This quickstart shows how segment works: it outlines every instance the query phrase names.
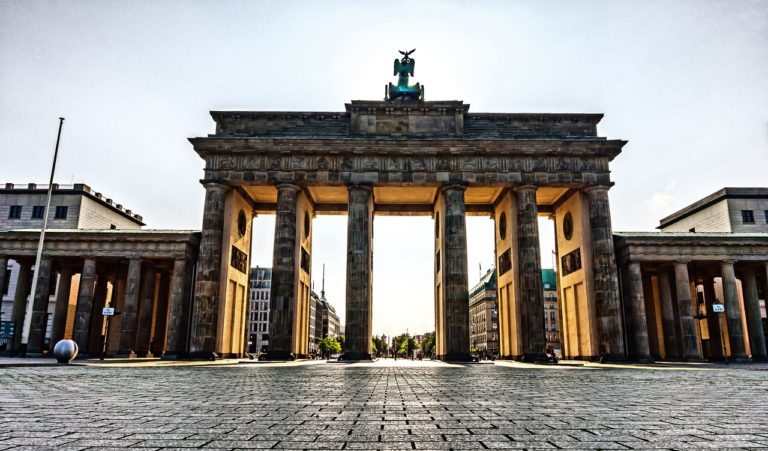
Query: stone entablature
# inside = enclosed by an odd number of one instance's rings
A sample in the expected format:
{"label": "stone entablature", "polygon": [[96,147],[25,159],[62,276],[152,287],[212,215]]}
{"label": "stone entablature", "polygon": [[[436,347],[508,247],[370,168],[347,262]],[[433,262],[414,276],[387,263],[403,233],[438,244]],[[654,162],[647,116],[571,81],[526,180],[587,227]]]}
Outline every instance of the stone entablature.
{"label": "stone entablature", "polygon": [[[105,258],[188,259],[192,260],[196,256],[199,243],[199,232],[191,231],[156,230],[133,230],[129,231],[111,230],[75,230],[53,229],[47,230],[43,256],[81,258],[86,256],[96,258]],[[12,258],[34,258],[37,248],[40,234],[40,230],[8,230],[0,232],[0,254]]]}
{"label": "stone entablature", "polygon": [[618,232],[614,235],[617,258],[622,265],[631,261],[640,262],[710,261],[715,262],[721,261],[760,262],[768,261],[768,233],[700,233]]}

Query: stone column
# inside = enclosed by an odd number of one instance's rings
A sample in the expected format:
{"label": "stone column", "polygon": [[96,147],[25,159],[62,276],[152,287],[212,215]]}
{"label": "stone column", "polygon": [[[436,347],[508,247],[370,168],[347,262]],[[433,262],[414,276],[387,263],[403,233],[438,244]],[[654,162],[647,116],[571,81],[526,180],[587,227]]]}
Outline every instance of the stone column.
{"label": "stone column", "polygon": [[744,362],[749,361],[745,347],[742,325],[741,310],[738,295],[734,265],[733,261],[726,261],[721,263],[721,269],[724,301],[728,328],[731,353],[730,360],[738,362]]}
{"label": "stone column", "polygon": [[707,313],[707,322],[709,334],[710,350],[710,360],[717,361],[723,360],[724,356],[723,354],[722,331],[720,320],[720,313],[713,312],[713,305],[717,302],[715,291],[713,277],[706,277],[703,284]]}
{"label": "stone column", "polygon": [[29,334],[26,352],[33,353],[41,353],[47,324],[47,315],[49,299],[49,292],[51,269],[51,260],[47,257],[42,257],[39,264],[37,283],[32,308],[31,322],[29,326]]}
{"label": "stone column", "polygon": [[136,355],[139,357],[152,357],[150,350],[150,344],[152,336],[152,322],[155,299],[155,293],[156,271],[152,264],[144,264],[141,279],[142,279],[138,318],[137,324]]}
{"label": "stone column", "polygon": [[749,340],[752,354],[753,361],[764,361],[768,360],[768,355],[766,352],[766,344],[760,309],[756,276],[754,268],[750,267],[745,267],[742,272],[743,276],[743,290],[745,311],[747,319]]}
{"label": "stone column", "polygon": [[59,341],[63,339],[66,327],[66,323],[69,310],[69,300],[73,271],[71,266],[67,265],[62,267],[59,273],[59,278],[56,296],[54,315],[52,327],[51,344],[52,348]]}
{"label": "stone column", "polygon": [[187,261],[184,259],[174,260],[173,271],[171,281],[171,287],[168,326],[168,333],[166,351],[165,355],[179,357],[183,355],[185,351],[186,335],[186,322],[184,318],[185,311],[184,307],[185,297],[185,278]]}
{"label": "stone column", "polygon": [[666,360],[674,360],[680,358],[679,346],[677,337],[674,313],[673,301],[669,274],[667,269],[661,269],[658,276],[660,300],[662,317],[662,324],[666,355]]}
{"label": "stone column", "polygon": [[5,255],[0,255],[0,318],[2,318],[2,306],[3,302],[2,301],[3,293],[5,286],[7,282],[6,274],[8,263],[8,259]]}
{"label": "stone column", "polygon": [[599,352],[603,361],[618,360],[625,360],[625,352],[622,322],[622,316],[618,284],[618,279],[611,223],[608,190],[608,186],[594,186],[584,189],[588,196],[589,206],[589,216],[593,270],[593,282],[595,297],[595,305],[599,343]]}
{"label": "stone column", "polygon": [[682,354],[683,359],[689,361],[701,361],[702,357],[698,350],[696,333],[694,319],[692,313],[692,307],[690,281],[687,262],[675,262],[675,269],[676,292],[681,334]]}
{"label": "stone column", "polygon": [[105,272],[97,275],[96,286],[93,299],[88,348],[84,350],[87,354],[100,355],[103,347],[105,318],[101,313],[106,304],[106,298],[108,290],[108,276]]}
{"label": "stone column", "polygon": [[210,358],[215,355],[217,332],[220,289],[222,248],[225,202],[227,192],[229,188],[224,184],[208,182],[205,184],[206,192],[200,249],[197,266],[190,346],[190,356]]}
{"label": "stone column", "polygon": [[536,200],[536,186],[526,185],[515,188],[515,194],[517,205],[518,276],[521,299],[519,304],[521,318],[520,322],[522,341],[522,360],[527,361],[534,360],[546,360],[545,350],[546,346],[544,319],[544,309],[538,224],[538,214]]}
{"label": "stone column", "polygon": [[94,294],[96,277],[96,260],[92,258],[85,258],[81,273],[75,317],[73,332],[73,339],[77,344],[82,354],[87,353]]}
{"label": "stone column", "polygon": [[628,266],[628,274],[629,280],[627,280],[628,302],[627,306],[629,311],[628,320],[628,329],[629,358],[642,362],[650,362],[653,360],[650,355],[647,319],[645,309],[645,302],[643,290],[642,271],[639,262],[630,262]]}
{"label": "stone column", "polygon": [[349,185],[348,190],[348,223],[347,246],[346,309],[346,321],[345,325],[346,347],[343,357],[346,360],[371,360],[372,310],[372,257],[373,215],[372,190],[369,186],[357,185]]}
{"label": "stone column", "polygon": [[137,317],[141,279],[141,258],[130,258],[126,279],[125,294],[123,304],[123,308],[121,326],[120,341],[118,354],[123,355],[134,355],[136,347],[136,335]]}
{"label": "stone column", "polygon": [[26,306],[27,299],[30,294],[32,278],[31,270],[32,264],[27,261],[17,261],[19,266],[19,270],[14,297],[11,319],[15,324],[15,332],[14,341],[12,345],[13,352],[18,352],[21,342],[22,329]]}
{"label": "stone column", "polygon": [[442,239],[442,247],[444,255],[443,282],[442,286],[444,295],[443,299],[444,341],[444,360],[466,361],[470,359],[470,345],[467,258],[466,211],[464,196],[465,186],[454,184],[443,186],[442,193],[444,200]]}
{"label": "stone column", "polygon": [[296,274],[299,270],[300,262],[296,261],[297,233],[297,204],[299,187],[291,184],[282,184],[277,186],[278,194],[276,210],[270,306],[269,345],[268,358],[272,360],[285,360],[295,358],[292,351],[294,327],[294,309],[297,304]]}
{"label": "stone column", "polygon": [[154,323],[155,327],[150,349],[151,353],[156,356],[162,356],[166,348],[168,319],[170,290],[170,274],[166,271],[162,271],[160,275],[157,304]]}

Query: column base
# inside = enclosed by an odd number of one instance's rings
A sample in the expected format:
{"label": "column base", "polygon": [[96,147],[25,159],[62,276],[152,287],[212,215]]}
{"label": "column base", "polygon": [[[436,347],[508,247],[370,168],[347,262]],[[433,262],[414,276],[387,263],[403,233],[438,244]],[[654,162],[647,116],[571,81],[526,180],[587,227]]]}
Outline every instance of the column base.
{"label": "column base", "polygon": [[638,363],[655,363],[656,360],[652,357],[647,355],[640,355],[638,356],[630,356],[629,359],[631,362]]}
{"label": "column base", "polygon": [[341,361],[366,360],[372,360],[372,357],[370,353],[358,352],[350,352],[352,351],[341,354],[338,360]]}
{"label": "column base", "polygon": [[748,357],[749,356],[744,355],[741,355],[737,356],[731,356],[727,358],[726,359],[726,363],[752,363],[753,360]]}
{"label": "column base", "polygon": [[706,362],[702,357],[698,356],[686,356],[681,359],[685,362],[694,363],[704,363]]}
{"label": "column base", "polygon": [[270,350],[265,354],[259,357],[258,361],[292,361],[296,360],[296,356],[289,351],[284,351]]}
{"label": "column base", "polygon": [[519,361],[527,363],[545,363],[549,362],[549,358],[543,353],[525,353],[520,357]]}
{"label": "column base", "polygon": [[440,357],[442,358],[439,359],[448,362],[477,362],[478,358],[472,357],[469,353],[455,352],[453,353],[448,353]]}
{"label": "column base", "polygon": [[599,357],[598,362],[601,363],[627,363],[629,360],[625,355],[621,354],[604,354]]}
{"label": "column base", "polygon": [[217,359],[218,355],[214,352],[204,351],[195,351],[197,352],[192,352],[187,355],[185,359],[192,360],[208,360],[212,361]]}

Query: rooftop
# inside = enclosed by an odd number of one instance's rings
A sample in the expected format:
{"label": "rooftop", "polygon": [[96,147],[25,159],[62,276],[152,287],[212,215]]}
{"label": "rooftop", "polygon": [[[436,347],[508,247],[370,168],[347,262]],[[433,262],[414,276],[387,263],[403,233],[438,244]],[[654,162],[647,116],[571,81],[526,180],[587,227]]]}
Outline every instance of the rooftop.
{"label": "rooftop", "polygon": [[[96,191],[86,184],[59,184],[53,183],[53,194],[80,194],[84,195],[140,225],[144,227],[143,217],[126,208],[121,204],[117,203],[110,198],[105,197],[102,193]],[[0,194],[28,194],[32,193],[45,194],[49,188],[48,184],[25,183],[27,184],[5,183],[4,187],[0,187]]]}
{"label": "rooftop", "polygon": [[660,229],[666,227],[725,199],[768,199],[768,188],[750,187],[725,187],[661,219],[660,224],[657,228]]}

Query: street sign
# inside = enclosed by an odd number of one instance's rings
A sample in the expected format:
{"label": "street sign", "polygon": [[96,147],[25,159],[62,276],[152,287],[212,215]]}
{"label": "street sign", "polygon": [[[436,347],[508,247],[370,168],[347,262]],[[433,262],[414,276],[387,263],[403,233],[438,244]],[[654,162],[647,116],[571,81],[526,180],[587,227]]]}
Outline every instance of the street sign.
{"label": "street sign", "polygon": [[725,309],[724,304],[713,304],[712,307],[712,311],[715,313],[720,313],[725,312]]}
{"label": "street sign", "polygon": [[104,307],[102,311],[102,315],[105,316],[113,316],[115,313],[115,308],[111,307]]}

